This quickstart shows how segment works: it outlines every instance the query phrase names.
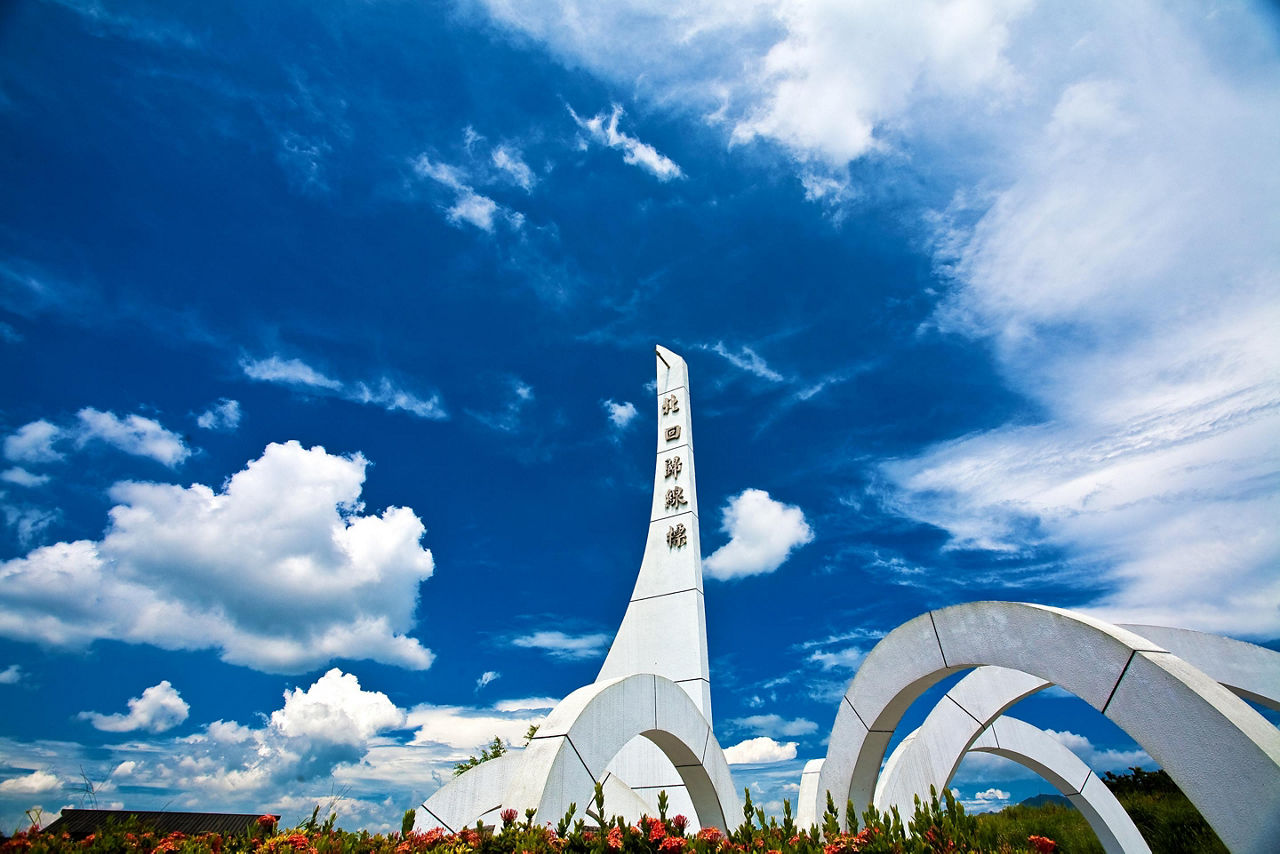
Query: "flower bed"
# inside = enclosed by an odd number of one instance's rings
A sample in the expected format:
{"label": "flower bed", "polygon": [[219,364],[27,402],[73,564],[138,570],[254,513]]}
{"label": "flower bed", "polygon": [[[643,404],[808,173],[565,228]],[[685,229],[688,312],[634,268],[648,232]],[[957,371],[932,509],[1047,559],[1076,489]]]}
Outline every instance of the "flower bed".
{"label": "flower bed", "polygon": [[862,816],[862,829],[842,831],[830,799],[822,827],[797,828],[786,802],[781,823],[753,807],[748,791],[742,824],[727,835],[712,827],[689,835],[685,816],[666,816],[665,793],[660,798],[659,815],[631,824],[619,818],[605,819],[603,793],[598,787],[592,807],[586,813],[592,824],[570,812],[555,826],[534,824],[531,810],[522,819],[515,810],[503,810],[500,827],[477,826],[453,834],[439,828],[423,832],[413,831],[413,810],[406,814],[401,832],[382,834],[337,829],[335,815],[319,826],[315,817],[293,829],[279,830],[270,816],[264,816],[258,827],[240,835],[204,834],[192,837],[178,832],[159,836],[134,822],[124,822],[78,842],[65,835],[53,836],[33,828],[0,842],[0,854],[616,854],[874,854],[933,854],[938,851],[1001,854],[1048,854],[1057,848],[1052,840],[1033,835],[1019,848],[996,843],[947,791],[918,806],[905,826],[896,810],[885,814],[869,808]]}

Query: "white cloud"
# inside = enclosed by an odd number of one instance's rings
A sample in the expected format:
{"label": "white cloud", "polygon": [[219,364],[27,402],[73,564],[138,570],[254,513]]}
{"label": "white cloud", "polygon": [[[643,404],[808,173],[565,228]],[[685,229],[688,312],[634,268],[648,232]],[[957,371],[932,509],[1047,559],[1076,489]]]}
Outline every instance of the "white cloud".
{"label": "white cloud", "polygon": [[343,457],[291,443],[267,445],[261,457],[233,476],[219,493],[200,483],[186,488],[167,484],[126,482],[112,488],[111,521],[103,540],[56,543],[0,565],[0,635],[63,647],[80,647],[100,638],[152,644],[169,649],[217,649],[223,660],[269,672],[299,672],[318,667],[335,657],[364,658],[416,669],[429,668],[433,654],[405,632],[413,627],[419,583],[432,575],[432,555],[419,544],[425,528],[410,508],[390,507],[380,515],[362,515],[360,498],[367,462],[362,456]]}
{"label": "white cloud", "polygon": [[303,737],[331,743],[360,745],[382,730],[405,728],[407,715],[392,703],[384,693],[363,691],[356,676],[332,668],[306,690],[299,688],[284,692],[285,705],[271,715],[270,726],[286,737]]}
{"label": "white cloud", "polygon": [[50,480],[50,475],[38,475],[19,467],[13,467],[0,473],[0,479],[20,486],[32,488],[43,485]]}
{"label": "white cloud", "polygon": [[374,382],[357,381],[346,383],[322,374],[298,359],[285,360],[274,355],[261,360],[242,359],[241,365],[246,375],[253,379],[307,388],[311,390],[329,393],[355,403],[378,406],[390,412],[401,411],[430,420],[443,420],[449,417],[438,393],[425,399],[384,377]]}
{"label": "white cloud", "polygon": [[17,663],[9,666],[0,672],[0,684],[16,684],[22,679],[23,673],[22,669]]}
{"label": "white cloud", "polygon": [[704,571],[712,578],[723,580],[773,572],[779,568],[794,548],[812,541],[814,535],[800,508],[773,500],[766,491],[755,489],[748,489],[731,498],[723,509],[721,530],[729,534],[731,540],[704,560]]}
{"label": "white cloud", "polygon": [[576,123],[596,142],[623,152],[624,162],[640,167],[663,182],[683,177],[683,173],[678,164],[658,152],[654,147],[618,130],[618,124],[623,112],[620,106],[614,105],[611,114],[601,113],[586,119],[580,117],[570,106],[569,111]]}
{"label": "white cloud", "polygon": [[459,758],[478,752],[479,747],[498,737],[508,744],[521,744],[529,726],[538,724],[546,717],[541,709],[481,709],[463,707],[422,705],[412,708],[408,715],[408,725],[416,729],[412,744],[423,745],[436,744],[450,748],[444,755]]}
{"label": "white cloud", "polygon": [[750,348],[744,345],[735,353],[726,348],[723,342],[719,342],[711,347],[712,351],[723,357],[737,368],[772,382],[781,382],[784,378],[781,374],[769,367],[766,361]]}
{"label": "white cloud", "polygon": [[494,200],[472,191],[468,191],[460,194],[456,202],[447,211],[448,220],[456,224],[462,222],[470,224],[486,232],[492,232],[494,228],[494,218],[499,209],[499,205]]}
{"label": "white cloud", "polygon": [[87,406],[77,414],[80,423],[76,438],[77,444],[82,446],[92,441],[102,441],[126,453],[151,458],[171,468],[183,463],[191,453],[181,436],[165,428],[153,419],[134,414],[122,418],[111,412],[103,412]]}
{"label": "white cloud", "polygon": [[818,725],[814,722],[802,718],[787,720],[776,714],[764,714],[735,719],[730,722],[734,725],[761,735],[775,734],[785,736],[799,736],[812,734],[818,731]]}
{"label": "white cloud", "polygon": [[1141,748],[1124,750],[1112,748],[1100,748],[1094,745],[1089,738],[1069,731],[1058,731],[1046,729],[1046,733],[1078,756],[1088,765],[1097,771],[1119,771],[1138,766],[1147,766],[1152,762],[1151,757]]}
{"label": "white cloud", "polygon": [[246,357],[241,360],[240,364],[245,375],[254,380],[330,390],[336,390],[342,387],[342,382],[326,376],[297,358],[283,359],[275,354],[267,358],[255,360]]}
{"label": "white cloud", "polygon": [[552,630],[544,630],[513,638],[511,642],[514,646],[541,650],[556,658],[567,660],[579,660],[593,658],[602,655],[610,639],[609,634],[597,633],[581,635],[569,635],[563,632]]}
{"label": "white cloud", "polygon": [[196,417],[198,427],[205,429],[234,431],[238,426],[241,419],[241,410],[238,401],[224,398]]}
{"label": "white cloud", "polygon": [[731,765],[764,764],[796,759],[797,742],[778,742],[766,736],[761,736],[748,739],[724,749],[727,762]]}
{"label": "white cloud", "polygon": [[976,792],[973,799],[983,801],[1006,801],[1012,796],[1009,792],[992,787],[980,792]]}
{"label": "white cloud", "polygon": [[64,455],[53,446],[65,435],[65,431],[48,421],[42,419],[26,424],[4,440],[4,451],[6,458],[13,462],[30,463],[41,463],[52,462],[62,459]]}
{"label": "white cloud", "polygon": [[56,510],[49,510],[28,506],[17,506],[5,503],[0,505],[0,512],[3,512],[6,524],[14,528],[19,542],[24,546],[29,546],[34,543],[44,531],[60,518],[60,512]]}
{"label": "white cloud", "polygon": [[525,409],[535,398],[534,388],[516,377],[509,377],[507,381],[508,391],[508,400],[503,408],[495,412],[485,412],[469,411],[468,414],[489,428],[503,432],[512,433],[516,432],[521,428],[522,415]]}
{"label": "white cloud", "polygon": [[815,650],[811,652],[807,660],[818,665],[825,671],[840,669],[855,671],[867,654],[867,650],[856,646],[829,650]]}
{"label": "white cloud", "polygon": [[497,679],[501,677],[501,673],[494,671],[485,671],[476,681],[476,690],[478,691],[490,684]]}
{"label": "white cloud", "polygon": [[429,399],[423,399],[412,393],[391,383],[387,378],[382,378],[375,387],[362,382],[355,383],[348,398],[357,402],[376,405],[390,411],[405,411],[418,417],[433,420],[445,420],[448,416],[438,394],[433,394]]}
{"label": "white cloud", "polygon": [[619,403],[609,399],[602,402],[603,407],[608,418],[613,425],[620,430],[625,429],[638,414],[636,407],[630,402]]}
{"label": "white cloud", "polygon": [[56,775],[42,770],[37,770],[25,776],[13,778],[0,782],[0,793],[29,795],[53,792],[61,787],[61,783]]}
{"label": "white cloud", "polygon": [[543,710],[553,709],[561,701],[557,698],[547,697],[529,697],[504,700],[494,704],[493,708],[498,711]]}
{"label": "white cloud", "polygon": [[[523,215],[504,206],[475,190],[470,179],[461,168],[433,160],[425,153],[420,155],[413,161],[412,168],[419,177],[427,178],[453,191],[454,201],[446,210],[447,219],[454,225],[468,224],[492,234],[499,219],[506,221],[512,228],[519,229],[524,223]],[[501,166],[509,175],[519,161],[512,159],[508,151],[502,159],[495,153],[493,158],[496,166],[500,158],[506,166]]]}
{"label": "white cloud", "polygon": [[98,730],[110,732],[131,732],[141,730],[155,733],[164,732],[185,721],[189,712],[189,706],[169,681],[165,680],[144,690],[141,697],[128,699],[129,713],[108,715],[88,711],[79,713],[78,718],[89,721]]}
{"label": "white cloud", "polygon": [[506,146],[498,146],[493,150],[491,159],[494,166],[507,175],[518,185],[527,192],[531,191],[536,179],[530,167],[524,163],[519,150]]}

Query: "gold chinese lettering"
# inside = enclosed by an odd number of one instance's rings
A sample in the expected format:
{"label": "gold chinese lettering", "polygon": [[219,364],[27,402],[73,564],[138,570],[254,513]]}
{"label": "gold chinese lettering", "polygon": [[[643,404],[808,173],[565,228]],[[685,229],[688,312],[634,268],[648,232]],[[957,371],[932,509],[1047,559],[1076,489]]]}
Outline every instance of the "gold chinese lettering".
{"label": "gold chinese lettering", "polygon": [[674,441],[680,438],[681,432],[680,425],[674,425],[665,429],[665,437],[668,442]]}
{"label": "gold chinese lettering", "polygon": [[676,394],[671,394],[663,399],[662,408],[662,414],[667,415],[673,413],[679,412],[679,400]]}
{"label": "gold chinese lettering", "polygon": [[666,508],[672,509],[689,504],[684,496],[682,487],[677,486],[666,491],[665,504]]}
{"label": "gold chinese lettering", "polygon": [[677,548],[687,546],[687,532],[684,524],[678,524],[669,528],[667,534],[667,543],[670,548]]}
{"label": "gold chinese lettering", "polygon": [[680,456],[675,456],[665,460],[665,478],[677,477],[680,473],[682,469],[682,464]]}

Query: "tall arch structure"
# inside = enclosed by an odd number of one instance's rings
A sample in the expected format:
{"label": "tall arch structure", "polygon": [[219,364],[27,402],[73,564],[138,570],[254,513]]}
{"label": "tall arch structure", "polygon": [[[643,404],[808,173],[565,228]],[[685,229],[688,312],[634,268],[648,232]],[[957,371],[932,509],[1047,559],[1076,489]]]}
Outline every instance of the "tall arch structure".
{"label": "tall arch structure", "polygon": [[712,733],[711,695],[687,364],[681,357],[661,346],[656,348],[657,446],[650,517],[642,561],[626,612],[595,682],[574,692],[559,703],[526,748],[476,766],[444,786],[423,803],[416,825],[421,828],[439,825],[455,830],[494,817],[501,808],[536,809],[540,820],[559,820],[571,802],[586,808],[596,783],[605,784],[607,810],[631,818],[656,811],[658,793],[667,790],[673,811],[692,816],[700,826],[726,827],[727,817],[739,813],[738,799],[722,749]]}
{"label": "tall arch structure", "polygon": [[1268,853],[1280,837],[1280,732],[1230,691],[1162,647],[1133,632],[1062,609],[1019,603],[977,602],[931,611],[896,628],[869,653],[842,699],[825,761],[807,766],[800,801],[802,823],[816,820],[829,791],[839,805],[850,799],[858,808],[871,802],[886,747],[905,710],[931,685],[949,674],[987,664],[1016,669],[1064,687],[1118,724],[1170,774],[1232,851]]}
{"label": "tall arch structure", "polygon": [[[1006,668],[987,666],[977,668],[952,687],[934,707],[919,728],[896,748],[878,777],[874,802],[882,810],[896,805],[901,810],[911,805],[915,794],[948,785],[965,754],[979,739],[980,734],[1018,701],[1053,684],[1038,677]],[[1187,629],[1130,625],[1120,627],[1157,642],[1239,696],[1272,708],[1280,709],[1280,653],[1253,644]]]}

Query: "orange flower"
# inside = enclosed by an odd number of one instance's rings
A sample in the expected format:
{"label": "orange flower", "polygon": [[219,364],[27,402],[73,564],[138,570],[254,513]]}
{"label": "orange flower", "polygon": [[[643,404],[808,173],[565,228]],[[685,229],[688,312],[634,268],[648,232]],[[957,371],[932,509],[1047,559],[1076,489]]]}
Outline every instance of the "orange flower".
{"label": "orange flower", "polygon": [[607,844],[616,850],[622,848],[622,833],[621,829],[617,827],[614,827],[609,830],[607,837]]}
{"label": "orange flower", "polygon": [[1029,842],[1038,854],[1051,854],[1056,850],[1057,846],[1056,842],[1048,838],[1035,835],[1027,837]]}

